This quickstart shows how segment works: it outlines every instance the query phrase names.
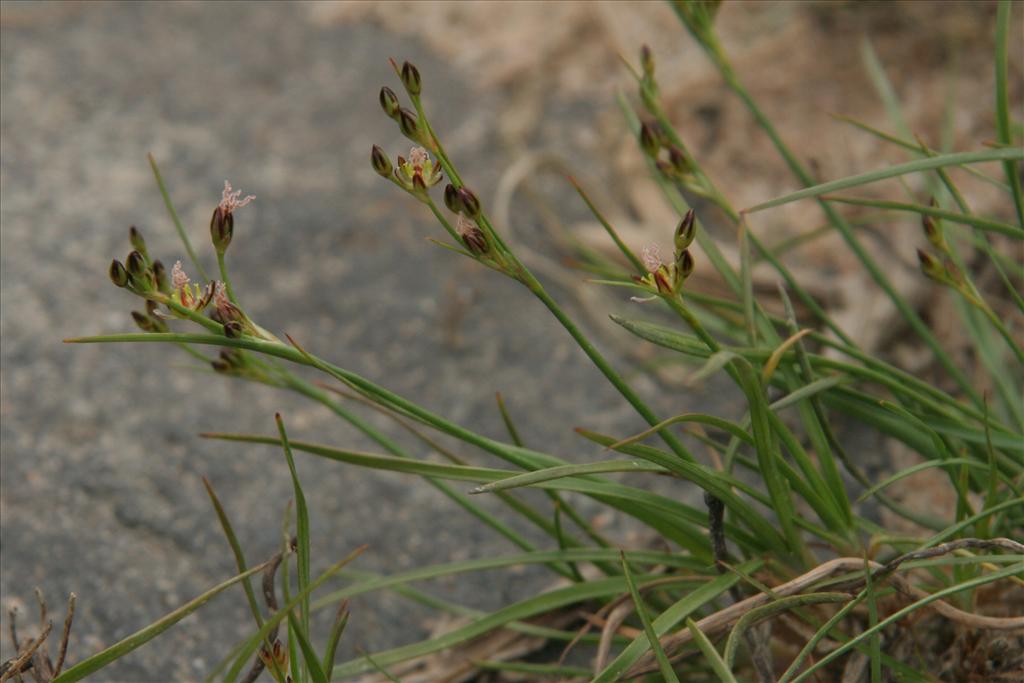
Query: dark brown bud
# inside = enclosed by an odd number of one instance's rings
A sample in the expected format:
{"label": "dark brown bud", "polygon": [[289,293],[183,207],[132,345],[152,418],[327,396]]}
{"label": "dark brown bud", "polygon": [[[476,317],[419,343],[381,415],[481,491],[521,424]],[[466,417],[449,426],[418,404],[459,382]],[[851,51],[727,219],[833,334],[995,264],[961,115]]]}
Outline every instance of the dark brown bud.
{"label": "dark brown bud", "polygon": [[119,261],[114,259],[111,264],[109,270],[109,275],[112,282],[119,287],[126,287],[129,281],[129,275],[124,265]]}
{"label": "dark brown bud", "polygon": [[408,93],[413,96],[419,95],[421,91],[421,79],[419,71],[414,65],[407,61],[405,61],[401,69],[401,80]]}
{"label": "dark brown bud", "polygon": [[137,311],[131,311],[131,316],[138,327],[145,332],[153,332],[154,330],[151,318],[144,313]]}
{"label": "dark brown bud", "polygon": [[948,249],[943,236],[936,221],[930,216],[926,215],[922,215],[921,220],[923,232],[930,243],[935,247],[941,251],[946,252]]}
{"label": "dark brown bud", "polygon": [[400,108],[400,104],[396,95],[393,90],[386,86],[381,88],[379,99],[382,108],[389,117],[393,119],[397,117]]}
{"label": "dark brown bud", "polygon": [[650,78],[653,76],[655,66],[652,51],[648,45],[644,44],[641,49],[641,64],[645,77]]}
{"label": "dark brown bud", "polygon": [[459,191],[450,183],[446,185],[444,192],[444,202],[447,208],[454,213],[460,213],[463,209],[459,197]]}
{"label": "dark brown bud", "polygon": [[475,255],[481,255],[487,252],[488,247],[485,235],[478,227],[474,226],[462,234],[462,238],[466,246],[471,253]]}
{"label": "dark brown bud", "polygon": [[152,263],[152,269],[157,289],[165,294],[169,294],[171,290],[165,267],[161,261],[157,260]]}
{"label": "dark brown bud", "polygon": [[412,176],[412,182],[413,190],[418,193],[426,193],[427,188],[425,182],[421,173],[417,172]]}
{"label": "dark brown bud", "polygon": [[398,120],[401,132],[410,139],[415,141],[419,141],[419,133],[416,114],[404,108],[400,108],[398,115]]}
{"label": "dark brown bud", "polygon": [[680,175],[684,175],[688,173],[692,170],[689,162],[682,151],[678,148],[674,146],[669,146],[669,157],[671,165],[674,171]]}
{"label": "dark brown bud", "polygon": [[371,160],[374,170],[380,175],[385,178],[391,175],[393,168],[392,164],[386,153],[378,146],[374,144],[371,154]]}
{"label": "dark brown bud", "polygon": [[129,239],[133,249],[141,253],[148,262],[148,254],[145,242],[141,234],[135,226],[131,226],[129,229]]}
{"label": "dark brown bud", "polygon": [[923,274],[932,279],[942,283],[947,284],[947,279],[945,274],[945,270],[940,262],[928,253],[918,248],[917,254]]}
{"label": "dark brown bud", "polygon": [[240,338],[243,333],[243,325],[239,322],[234,320],[226,323],[223,326],[224,335],[229,338]]}
{"label": "dark brown bud", "polygon": [[219,359],[215,359],[210,362],[212,369],[216,372],[221,373],[225,373],[231,370],[229,364]]}
{"label": "dark brown bud", "polygon": [[140,252],[136,251],[131,251],[128,256],[125,263],[128,273],[137,283],[146,281],[146,265],[145,260]]}
{"label": "dark brown bud", "polygon": [[652,158],[657,157],[660,147],[660,142],[657,134],[654,128],[646,122],[641,124],[639,139],[641,147],[646,155]]}
{"label": "dark brown bud", "polygon": [[693,209],[689,209],[677,227],[674,238],[674,244],[676,252],[679,253],[687,249],[693,241],[696,234],[695,213]]}
{"label": "dark brown bud", "polygon": [[468,187],[463,187],[458,189],[459,202],[465,215],[469,218],[475,220],[480,216],[481,210],[481,205],[479,200],[473,192]]}
{"label": "dark brown bud", "polygon": [[943,260],[943,268],[946,276],[951,284],[962,287],[966,284],[965,278],[962,271],[951,258],[945,257]]}
{"label": "dark brown bud", "polygon": [[672,286],[668,279],[665,268],[660,267],[652,273],[659,293],[664,294],[671,294],[673,290]]}
{"label": "dark brown bud", "polygon": [[219,205],[214,211],[211,218],[210,227],[211,238],[213,245],[218,253],[224,253],[232,240],[233,234],[233,213],[225,210]]}
{"label": "dark brown bud", "polygon": [[695,264],[692,254],[689,250],[684,250],[681,254],[676,263],[677,269],[682,279],[684,280],[690,276],[694,270]]}

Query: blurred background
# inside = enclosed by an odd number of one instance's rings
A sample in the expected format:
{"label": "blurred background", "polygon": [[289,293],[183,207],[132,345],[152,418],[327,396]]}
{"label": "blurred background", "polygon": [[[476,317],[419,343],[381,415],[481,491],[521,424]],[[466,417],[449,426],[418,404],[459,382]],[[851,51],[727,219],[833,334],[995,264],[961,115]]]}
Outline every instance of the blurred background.
{"label": "blurred background", "polygon": [[[128,252],[127,226],[139,226],[153,254],[169,265],[183,255],[146,160],[153,153],[193,242],[212,266],[206,227],[225,179],[257,200],[238,212],[229,262],[239,296],[258,323],[457,422],[499,438],[504,432],[493,394],[502,392],[527,444],[582,462],[599,452],[571,432],[578,425],[624,436],[642,425],[540,305],[517,286],[425,241],[441,232],[419,205],[376,176],[368,162],[372,143],[403,156],[410,147],[376,103],[380,85],[398,86],[386,58],[417,63],[433,127],[512,242],[641,392],[667,416],[695,407],[728,415],[734,400],[718,383],[683,391],[673,371],[637,375],[637,363],[656,360],[615,333],[608,310],[636,311],[621,292],[598,290],[566,266],[565,234],[606,250],[597,226],[559,173],[571,169],[632,244],[669,243],[676,219],[650,182],[615,100],[618,88],[634,94],[620,56],[634,63],[643,42],[652,46],[667,109],[708,172],[741,208],[797,188],[768,143],[663,3],[361,3],[65,3],[3,2],[0,17],[0,143],[2,334],[0,385],[0,589],[5,633],[9,608],[19,608],[23,634],[35,623],[34,586],[43,588],[59,620],[68,591],[79,596],[70,652],[72,663],[116,641],[233,574],[233,562],[200,483],[209,476],[232,518],[251,563],[269,557],[279,544],[281,514],[292,493],[284,461],[277,450],[203,441],[203,430],[272,433],[274,411],[283,412],[293,438],[371,450],[372,445],[323,409],[288,394],[203,373],[177,349],[156,346],[67,346],[61,338],[134,330],[129,312],[137,300],[108,283],[107,266]],[[974,149],[993,137],[992,60],[993,2],[726,2],[717,23],[737,70],[783,133],[824,180],[907,159],[829,115],[836,112],[894,131],[867,69],[874,53],[903,104],[906,127],[938,148]],[[494,555],[514,550],[422,482],[300,457],[298,465],[313,516],[314,570],[369,542],[357,568],[390,573],[430,563]],[[252,628],[241,591],[233,591],[101,674],[99,680],[196,680]],[[881,349],[912,369],[929,371],[913,347],[904,346],[891,312],[871,296],[864,275],[834,243],[822,239],[794,254],[793,267],[867,348]],[[398,596],[375,596],[355,601],[343,655],[411,642],[442,626]],[[468,606],[495,607],[545,587],[548,577],[527,571],[438,582],[429,589]],[[942,326],[944,300],[916,274],[916,228],[872,233],[894,280]],[[800,203],[758,215],[752,226],[772,244],[822,223],[815,205]],[[1021,103],[1020,42],[1011,57],[1012,102]],[[972,194],[975,211],[1000,213],[983,185]],[[955,328],[942,337],[955,352],[968,353]],[[717,286],[698,261],[697,287]],[[370,421],[397,433],[386,417],[369,412]],[[775,281],[765,272],[756,283],[771,292]],[[879,469],[894,453],[871,453]],[[464,453],[481,464],[497,465],[478,453]],[[0,660],[13,654],[5,635]],[[727,252],[736,235],[721,234]]]}

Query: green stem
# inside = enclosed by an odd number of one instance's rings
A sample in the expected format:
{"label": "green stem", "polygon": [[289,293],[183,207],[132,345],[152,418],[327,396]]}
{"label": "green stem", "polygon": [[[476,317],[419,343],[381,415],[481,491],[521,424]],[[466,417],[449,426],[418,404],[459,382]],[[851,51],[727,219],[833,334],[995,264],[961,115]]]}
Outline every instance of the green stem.
{"label": "green stem", "polygon": [[225,252],[218,249],[216,253],[218,266],[222,282],[224,283],[226,292],[229,300],[237,306],[238,305],[238,301],[234,293],[228,273],[225,260]]}
{"label": "green stem", "polygon": [[195,267],[201,277],[205,282],[210,279],[200,263],[193,249],[179,217],[174,207],[169,194],[156,163],[154,156],[151,153],[147,155],[151,168],[169,214],[191,262]]}
{"label": "green stem", "polygon": [[[662,422],[606,360],[529,271],[524,268],[525,284],[530,290],[549,310],[569,333],[594,364],[620,393],[652,427]],[[667,429],[662,429],[658,433],[668,446],[679,456],[685,460],[695,463],[695,458],[675,436]]]}

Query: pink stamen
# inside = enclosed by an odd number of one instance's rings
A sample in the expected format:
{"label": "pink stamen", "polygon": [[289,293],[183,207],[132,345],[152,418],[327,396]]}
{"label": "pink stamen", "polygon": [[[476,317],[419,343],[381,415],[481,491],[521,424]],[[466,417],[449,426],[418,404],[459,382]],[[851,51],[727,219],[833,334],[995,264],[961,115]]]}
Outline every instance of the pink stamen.
{"label": "pink stamen", "polygon": [[242,192],[241,190],[234,191],[229,181],[225,180],[222,196],[219,207],[224,214],[228,214],[247,205],[255,199],[255,195],[251,195],[241,198]]}

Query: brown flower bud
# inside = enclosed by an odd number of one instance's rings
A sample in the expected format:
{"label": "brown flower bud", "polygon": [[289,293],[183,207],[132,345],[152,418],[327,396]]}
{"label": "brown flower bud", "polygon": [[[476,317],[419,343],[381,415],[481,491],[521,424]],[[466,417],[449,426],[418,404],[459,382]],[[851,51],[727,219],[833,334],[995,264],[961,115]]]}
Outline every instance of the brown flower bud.
{"label": "brown flower bud", "polygon": [[481,210],[481,205],[479,200],[473,192],[468,187],[463,187],[458,189],[459,202],[462,206],[463,211],[468,218],[475,220],[480,216]]}
{"label": "brown flower bud", "polygon": [[458,190],[450,183],[446,185],[444,192],[444,202],[447,208],[454,213],[460,213],[463,209],[460,200]]}
{"label": "brown flower bud", "polygon": [[240,338],[243,333],[243,325],[237,321],[233,320],[223,324],[224,335],[229,338]]}
{"label": "brown flower bud", "polygon": [[211,366],[214,371],[220,373],[225,373],[229,372],[231,368],[229,364],[219,359],[215,359],[210,362]]}
{"label": "brown flower bud", "polygon": [[393,168],[392,164],[386,153],[378,146],[374,144],[371,154],[371,160],[374,170],[380,175],[385,178],[391,175]]}
{"label": "brown flower bud", "polygon": [[653,75],[655,66],[653,56],[651,49],[648,45],[644,44],[641,49],[641,64],[644,74],[647,78],[651,78]]}
{"label": "brown flower bud", "polygon": [[129,239],[133,249],[141,253],[144,258],[148,261],[148,254],[145,242],[140,232],[134,225],[129,228]]}
{"label": "brown flower bud", "polygon": [[138,327],[145,332],[150,332],[154,331],[152,321],[146,314],[138,311],[131,311],[131,316]]}
{"label": "brown flower bud", "polygon": [[466,231],[462,234],[462,238],[466,246],[471,253],[475,255],[482,255],[488,250],[487,243],[484,233],[478,227],[474,227]]}
{"label": "brown flower bud", "polygon": [[425,182],[421,173],[417,172],[412,176],[412,182],[413,190],[418,193],[426,193],[427,188]]}
{"label": "brown flower bud", "polygon": [[227,211],[219,205],[214,211],[211,218],[210,227],[211,238],[213,245],[218,253],[224,253],[232,240],[233,234],[233,212]]}
{"label": "brown flower bud", "polygon": [[127,287],[129,280],[129,275],[124,265],[119,261],[114,259],[111,264],[109,270],[109,275],[112,282],[119,287]]}
{"label": "brown flower bud", "polygon": [[677,260],[676,266],[681,278],[685,280],[687,278],[692,274],[695,264],[692,254],[689,250],[684,250]]}
{"label": "brown flower bud", "polygon": [[940,262],[928,253],[918,248],[917,254],[922,272],[929,278],[947,285],[948,283],[946,276],[945,270]]}
{"label": "brown flower bud", "polygon": [[147,269],[145,260],[140,252],[136,251],[131,251],[128,256],[125,263],[128,273],[136,283],[141,283],[147,281],[146,272]]}
{"label": "brown flower bud", "polygon": [[641,124],[639,138],[641,147],[645,154],[652,158],[657,157],[660,147],[660,143],[656,130],[649,124],[645,122]]}
{"label": "brown flower bud", "polygon": [[169,294],[171,290],[167,275],[166,268],[159,259],[153,262],[151,267],[153,272],[156,287],[161,293]]}
{"label": "brown flower bud", "polygon": [[696,234],[695,213],[693,209],[689,209],[677,227],[674,239],[674,245],[677,253],[682,252],[688,248],[693,241]]}
{"label": "brown flower bud", "polygon": [[400,72],[402,83],[410,95],[415,96],[421,92],[421,77],[417,68],[409,62],[405,61]]}
{"label": "brown flower bud", "polygon": [[396,95],[393,90],[385,86],[380,90],[379,100],[382,108],[389,117],[393,119],[397,117],[400,108],[400,104]]}
{"label": "brown flower bud", "polygon": [[666,268],[662,267],[654,271],[652,275],[659,293],[664,294],[670,294],[674,291],[671,283],[670,283],[666,272]]}
{"label": "brown flower bud", "polygon": [[419,132],[416,113],[401,107],[398,114],[398,120],[401,132],[408,138],[418,142],[419,139]]}
{"label": "brown flower bud", "polygon": [[684,153],[680,149],[673,145],[669,147],[669,158],[673,170],[680,175],[684,175],[688,173],[692,170],[689,162],[686,158]]}

